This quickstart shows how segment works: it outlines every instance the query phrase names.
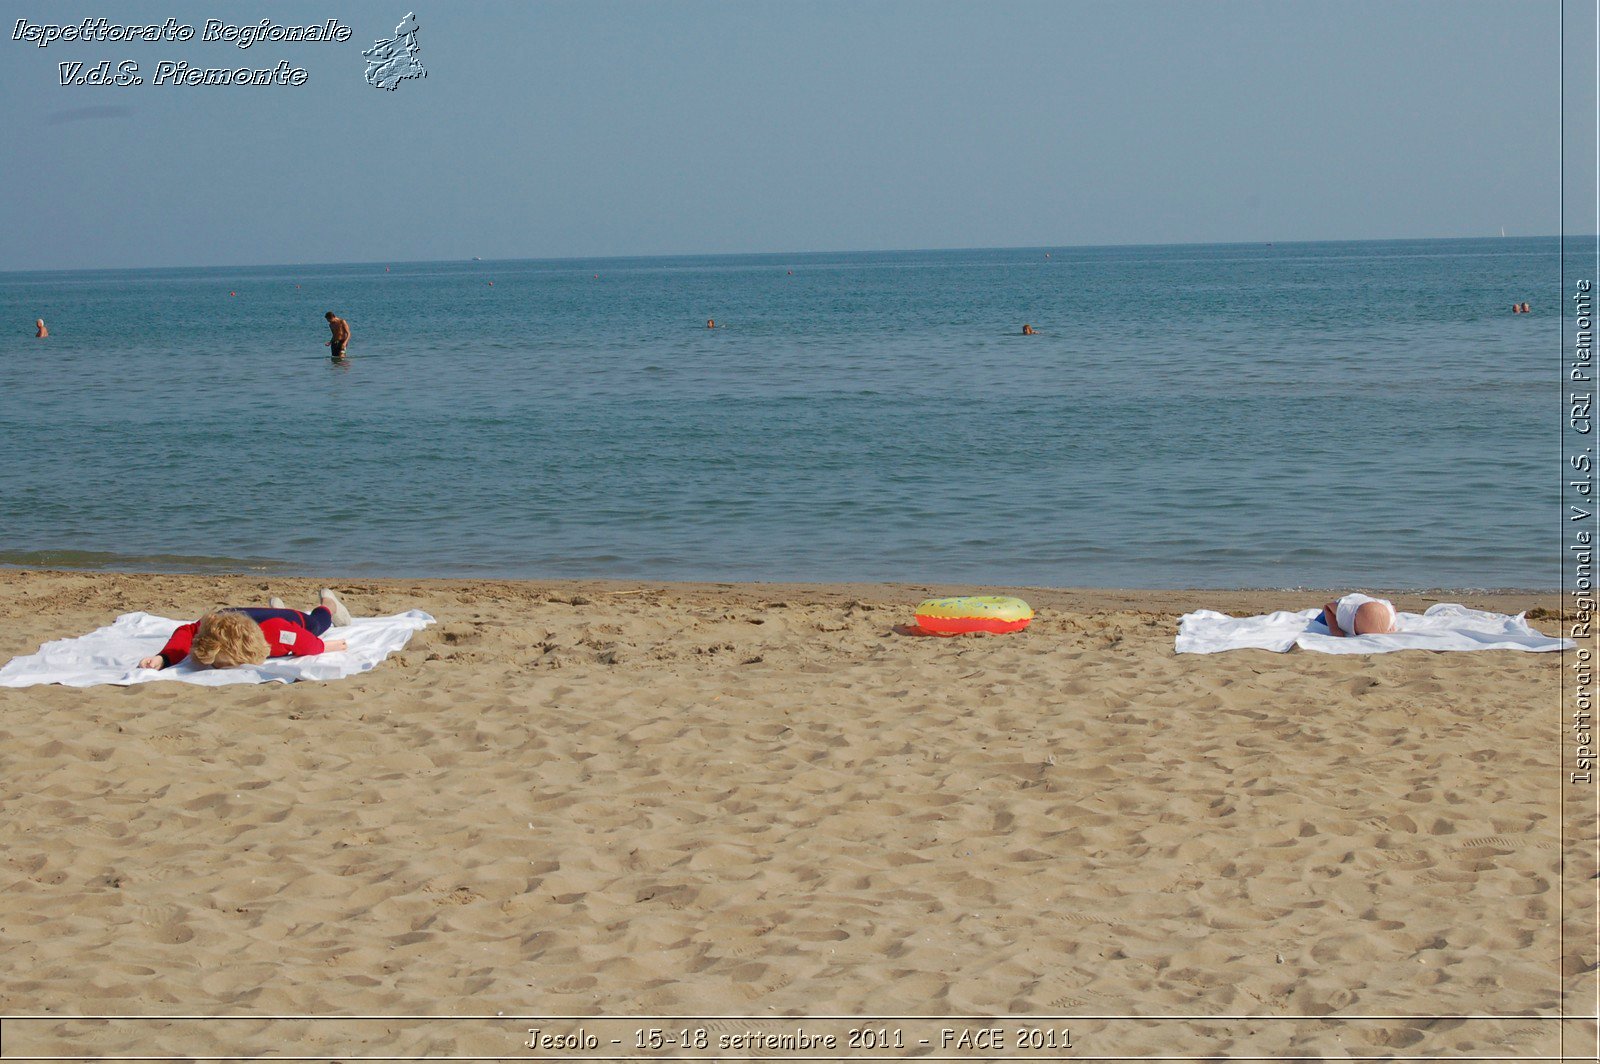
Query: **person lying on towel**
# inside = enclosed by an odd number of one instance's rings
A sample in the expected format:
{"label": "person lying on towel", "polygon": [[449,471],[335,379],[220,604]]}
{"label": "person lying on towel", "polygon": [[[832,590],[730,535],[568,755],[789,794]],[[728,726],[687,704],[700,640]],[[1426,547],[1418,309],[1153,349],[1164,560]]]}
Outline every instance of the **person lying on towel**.
{"label": "person lying on towel", "polygon": [[178,627],[158,654],[140,660],[138,668],[162,670],[190,657],[200,664],[221,669],[245,664],[262,665],[269,657],[306,656],[348,649],[345,639],[322,640],[321,635],[334,625],[350,625],[351,615],[330,589],[320,591],[320,604],[308,613],[287,609],[281,600],[272,598],[270,607],[238,607],[209,612],[196,621]]}
{"label": "person lying on towel", "polygon": [[1325,605],[1318,621],[1326,625],[1330,634],[1336,636],[1386,634],[1396,632],[1396,610],[1389,601],[1370,597],[1359,593],[1351,593]]}

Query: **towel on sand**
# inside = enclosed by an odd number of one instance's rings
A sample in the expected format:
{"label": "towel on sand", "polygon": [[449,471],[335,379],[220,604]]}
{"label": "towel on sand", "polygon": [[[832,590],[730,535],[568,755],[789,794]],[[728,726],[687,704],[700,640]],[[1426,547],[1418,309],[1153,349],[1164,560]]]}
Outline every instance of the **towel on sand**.
{"label": "towel on sand", "polygon": [[212,686],[232,684],[337,679],[372,669],[389,654],[405,646],[413,633],[435,622],[433,617],[417,609],[391,616],[355,619],[350,625],[330,629],[324,637],[348,640],[349,650],[304,657],[274,657],[262,665],[215,669],[198,666],[189,658],[165,670],[138,670],[137,661],[157,653],[174,630],[185,622],[137,612],[121,615],[114,623],[83,636],[45,643],[36,654],[17,657],[0,669],[0,687],[18,687],[54,683],[76,688],[103,684],[128,685],[166,679]]}
{"label": "towel on sand", "polygon": [[1545,636],[1529,626],[1522,615],[1512,616],[1469,609],[1458,604],[1438,603],[1422,614],[1397,612],[1397,633],[1334,637],[1320,624],[1313,625],[1322,610],[1283,611],[1240,619],[1205,609],[1182,616],[1174,652],[1203,654],[1239,649],[1261,649],[1282,652],[1298,646],[1306,650],[1335,654],[1370,654],[1404,650],[1465,651],[1488,650],[1548,651],[1568,649],[1576,645],[1570,640]]}

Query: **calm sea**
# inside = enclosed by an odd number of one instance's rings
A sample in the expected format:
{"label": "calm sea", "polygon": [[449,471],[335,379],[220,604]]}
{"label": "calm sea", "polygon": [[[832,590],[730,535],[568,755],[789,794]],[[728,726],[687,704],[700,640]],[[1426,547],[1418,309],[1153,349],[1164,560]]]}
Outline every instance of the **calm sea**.
{"label": "calm sea", "polygon": [[[0,274],[6,328],[0,351],[0,564],[126,569],[275,571],[323,575],[472,575],[739,580],[898,580],[953,584],[1164,587],[1554,588],[1560,584],[1562,367],[1557,240],[1491,240],[1044,249]],[[349,359],[329,361],[324,310],[351,322]],[[52,337],[34,340],[33,318],[46,318]]]}

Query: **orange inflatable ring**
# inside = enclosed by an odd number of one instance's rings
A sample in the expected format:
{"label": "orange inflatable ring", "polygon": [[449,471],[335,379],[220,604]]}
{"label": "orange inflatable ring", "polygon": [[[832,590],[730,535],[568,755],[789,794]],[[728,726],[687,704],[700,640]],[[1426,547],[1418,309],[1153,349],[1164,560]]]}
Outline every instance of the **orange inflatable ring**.
{"label": "orange inflatable ring", "polygon": [[921,629],[941,635],[953,635],[980,632],[998,634],[1020,631],[1028,626],[1034,615],[1032,608],[1021,599],[1007,596],[976,596],[932,599],[923,602],[916,608],[916,623]]}

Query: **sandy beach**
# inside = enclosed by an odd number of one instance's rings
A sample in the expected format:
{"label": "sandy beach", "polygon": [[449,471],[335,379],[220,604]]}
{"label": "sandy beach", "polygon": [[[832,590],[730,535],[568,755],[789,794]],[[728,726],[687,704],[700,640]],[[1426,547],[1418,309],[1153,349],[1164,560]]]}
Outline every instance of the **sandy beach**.
{"label": "sandy beach", "polygon": [[[1127,1021],[1075,1024],[1082,1053],[1554,1054],[1560,1026],[1535,1019],[1326,1022],[1315,1017],[1554,1015],[1593,1007],[1592,823],[1561,812],[1561,654],[1173,654],[1177,617],[1201,606],[1241,615],[1321,604],[1318,592],[1048,590],[900,585],[756,585],[390,580],[335,583],[358,616],[424,608],[439,621],[373,672],[339,682],[206,688],[166,682],[125,688],[1,690],[0,1012],[10,1015],[337,1016],[1135,1016],[1300,1017],[1173,1028]],[[178,618],[224,603],[311,600],[319,580],[0,571],[0,661],[139,609]],[[201,1055],[251,1051],[361,1053],[515,1054],[528,1024],[348,1027],[179,1023],[94,1027],[94,1052]],[[1039,612],[1029,631],[1004,637],[918,638],[903,631],[921,597],[975,591],[1022,594]],[[6,1055],[84,1052],[86,1025],[50,1020],[6,1024]],[[1557,631],[1558,595],[1449,595]],[[1419,610],[1439,598],[1396,596],[1400,610]]]}

